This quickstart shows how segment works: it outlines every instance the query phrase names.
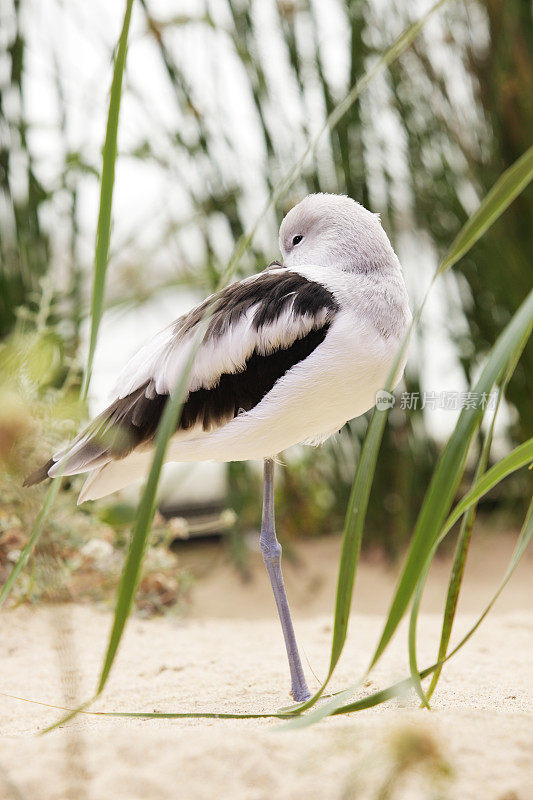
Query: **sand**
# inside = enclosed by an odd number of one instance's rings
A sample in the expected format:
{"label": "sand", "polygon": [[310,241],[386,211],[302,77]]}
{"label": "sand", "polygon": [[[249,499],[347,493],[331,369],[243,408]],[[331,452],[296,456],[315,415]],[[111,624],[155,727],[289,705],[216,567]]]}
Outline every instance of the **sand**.
{"label": "sand", "polygon": [[[35,734],[58,718],[58,710],[1,695],[0,798],[50,800],[207,798],[264,799],[456,798],[463,800],[527,800],[533,797],[533,627],[531,579],[532,553],[528,553],[506,592],[471,642],[449,663],[434,698],[433,712],[420,711],[413,696],[354,715],[327,720],[303,731],[283,731],[278,720],[143,720],[80,715],[69,725],[41,737]],[[288,703],[287,671],[279,627],[259,560],[252,560],[252,581],[243,584],[217,547],[185,552],[183,562],[206,575],[195,583],[189,616],[131,620],[105,693],[94,706],[94,710],[268,712]],[[110,612],[90,606],[69,605],[37,608],[26,606],[3,612],[0,652],[0,691],[60,706],[89,697],[94,689],[111,621]],[[329,653],[338,541],[329,540],[298,547],[299,563],[286,566],[286,578],[301,647],[318,677],[325,673]],[[376,560],[362,563],[348,643],[331,688],[339,690],[361,675],[376,643],[396,573]],[[513,545],[512,537],[489,537],[476,543],[469,561],[466,588],[457,623],[457,635],[470,626],[504,570]],[[431,663],[439,633],[439,615],[448,562],[442,559],[434,572],[420,624],[420,663]],[[408,674],[405,624],[359,694],[379,689]],[[311,689],[317,682],[306,666]]]}

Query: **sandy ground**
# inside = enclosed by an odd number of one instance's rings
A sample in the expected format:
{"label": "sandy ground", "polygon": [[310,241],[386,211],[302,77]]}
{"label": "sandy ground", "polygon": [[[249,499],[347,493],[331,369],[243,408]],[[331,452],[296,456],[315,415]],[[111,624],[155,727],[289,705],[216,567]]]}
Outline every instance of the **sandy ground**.
{"label": "sandy ground", "polygon": [[[330,719],[303,731],[282,731],[278,720],[151,720],[79,716],[70,725],[43,736],[34,735],[58,718],[57,710],[0,695],[0,798],[43,800],[150,800],[210,798],[338,800],[444,798],[467,800],[528,800],[533,797],[533,626],[531,582],[533,555],[530,551],[487,621],[443,673],[431,713],[419,710],[413,696],[355,715]],[[243,584],[215,546],[185,551],[181,561],[204,575],[194,586],[191,612],[187,618],[131,619],[105,695],[95,704],[94,710],[268,712],[287,704],[287,674],[281,636],[267,582],[257,558],[252,563],[252,581]],[[74,605],[43,608],[23,607],[3,613],[0,649],[0,688],[3,693],[63,706],[93,692],[111,621],[109,611]],[[315,673],[321,677],[326,669],[331,638],[331,616],[339,542],[330,539],[299,546],[299,560],[285,569],[300,645]],[[331,686],[335,691],[354,681],[363,671],[378,637],[396,573],[379,562],[364,561],[361,567],[348,644]],[[457,622],[457,636],[472,623],[503,572],[514,543],[512,537],[490,537],[476,544],[470,557],[464,597]],[[420,625],[420,662],[431,663],[439,633],[439,615],[449,564],[443,559],[434,570]],[[405,625],[359,694],[382,688],[407,674]],[[307,667],[311,688],[317,683]]]}

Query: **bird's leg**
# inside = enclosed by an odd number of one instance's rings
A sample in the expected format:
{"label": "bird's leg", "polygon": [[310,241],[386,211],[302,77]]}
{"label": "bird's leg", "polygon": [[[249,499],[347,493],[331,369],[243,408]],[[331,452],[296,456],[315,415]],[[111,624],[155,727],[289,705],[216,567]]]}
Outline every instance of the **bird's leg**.
{"label": "bird's leg", "polygon": [[265,458],[264,465],[264,485],[262,521],[260,543],[264,561],[271,583],[282,627],[289,663],[291,678],[291,694],[296,701],[303,701],[311,697],[307,686],[300,659],[297,646],[281,569],[281,555],[282,549],[276,537],[274,503],[274,460]]}

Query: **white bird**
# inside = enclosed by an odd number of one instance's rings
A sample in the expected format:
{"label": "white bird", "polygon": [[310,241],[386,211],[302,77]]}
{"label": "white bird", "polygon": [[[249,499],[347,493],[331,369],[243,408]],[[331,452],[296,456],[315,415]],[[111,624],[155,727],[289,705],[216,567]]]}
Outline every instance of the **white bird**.
{"label": "white bird", "polygon": [[[280,227],[279,244],[284,263],[275,262],[262,272],[227,286],[162,331],[132,357],[118,377],[114,401],[82,433],[25,481],[28,486],[50,477],[88,472],[78,502],[101,498],[146,475],[152,459],[154,438],[166,401],[178,382],[190,355],[198,328],[207,310],[211,313],[204,338],[195,356],[177,429],[169,444],[165,460],[178,462],[264,459],[263,516],[260,543],[280,615],[291,671],[291,693],[295,700],[307,700],[309,693],[300,661],[281,572],[281,548],[274,533],[273,458],[282,450],[298,443],[317,445],[374,405],[377,391],[383,388],[411,319],[401,266],[378,217],[347,196],[319,193],[308,196],[288,212]],[[398,368],[397,381],[401,378],[406,359]]]}

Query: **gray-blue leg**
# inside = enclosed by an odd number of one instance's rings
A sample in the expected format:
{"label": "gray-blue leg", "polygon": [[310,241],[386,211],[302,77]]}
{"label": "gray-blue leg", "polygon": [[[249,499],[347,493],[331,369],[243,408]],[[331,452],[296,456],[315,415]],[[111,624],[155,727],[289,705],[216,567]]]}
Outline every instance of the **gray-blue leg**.
{"label": "gray-blue leg", "polygon": [[274,463],[272,459],[264,459],[264,479],[263,510],[260,543],[264,561],[271,583],[282,627],[289,663],[291,678],[291,695],[297,701],[303,701],[311,697],[307,686],[300,659],[297,646],[281,569],[281,555],[282,549],[276,537],[274,503]]}

